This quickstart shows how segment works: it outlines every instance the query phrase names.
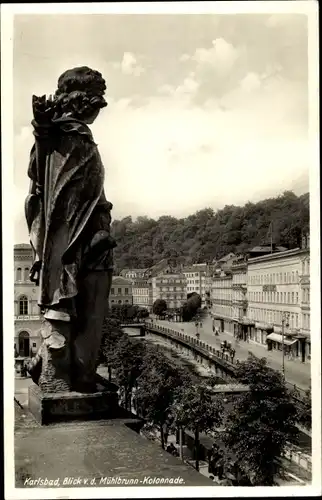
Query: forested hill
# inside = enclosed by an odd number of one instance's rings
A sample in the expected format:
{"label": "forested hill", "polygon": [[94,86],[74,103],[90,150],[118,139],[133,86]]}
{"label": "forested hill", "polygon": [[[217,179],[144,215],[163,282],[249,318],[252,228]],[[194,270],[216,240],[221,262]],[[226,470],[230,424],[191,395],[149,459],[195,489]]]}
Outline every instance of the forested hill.
{"label": "forested hill", "polygon": [[248,202],[245,206],[228,205],[218,211],[208,208],[198,211],[194,214],[180,219],[170,216],[162,216],[157,220],[146,217],[139,217],[133,222],[131,215],[120,220],[114,220],[112,224],[112,231],[117,243],[115,251],[115,264],[118,272],[124,268],[147,268],[163,258],[176,257],[184,257],[186,263],[209,262],[230,252],[242,252],[251,247],[270,240],[269,228],[272,221],[273,239],[274,243],[281,244],[290,249],[300,245],[301,232],[309,232],[309,193],[297,197],[293,192],[287,191],[282,195],[255,203]]}

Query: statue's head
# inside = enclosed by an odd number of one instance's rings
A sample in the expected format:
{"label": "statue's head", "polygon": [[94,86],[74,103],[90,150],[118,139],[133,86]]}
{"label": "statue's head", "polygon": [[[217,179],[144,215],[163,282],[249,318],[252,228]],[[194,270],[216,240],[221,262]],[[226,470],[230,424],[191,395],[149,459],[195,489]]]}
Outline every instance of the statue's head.
{"label": "statue's head", "polygon": [[58,116],[67,115],[81,120],[89,124],[95,120],[101,109],[107,106],[107,102],[104,98],[104,94],[106,89],[106,83],[102,76],[98,71],[90,69],[89,67],[84,66],[67,70],[58,78],[58,87],[55,94],[55,105]]}

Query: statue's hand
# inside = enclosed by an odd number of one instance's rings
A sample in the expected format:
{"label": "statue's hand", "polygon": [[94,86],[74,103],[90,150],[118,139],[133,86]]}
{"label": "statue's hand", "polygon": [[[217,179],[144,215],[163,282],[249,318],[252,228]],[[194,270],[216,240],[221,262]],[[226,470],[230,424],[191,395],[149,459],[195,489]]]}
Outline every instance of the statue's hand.
{"label": "statue's hand", "polygon": [[36,261],[31,268],[29,275],[29,277],[30,281],[34,282],[38,287],[39,283],[41,266],[41,261]]}
{"label": "statue's hand", "polygon": [[32,97],[32,106],[33,110],[34,118],[38,125],[43,125],[45,126],[51,123],[52,118],[54,117],[55,111],[55,107],[54,102],[52,96],[47,97],[44,95],[39,97],[34,95]]}

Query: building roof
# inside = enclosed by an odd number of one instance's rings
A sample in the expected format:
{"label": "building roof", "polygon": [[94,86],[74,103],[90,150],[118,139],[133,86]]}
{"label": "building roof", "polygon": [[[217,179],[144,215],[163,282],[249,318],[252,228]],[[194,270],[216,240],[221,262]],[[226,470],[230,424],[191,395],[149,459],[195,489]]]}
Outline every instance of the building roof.
{"label": "building roof", "polygon": [[145,269],[127,269],[125,270],[125,274],[130,272],[133,273],[145,273],[147,269],[148,268],[143,268]]}
{"label": "building roof", "polygon": [[227,254],[217,261],[219,263],[223,263],[228,261],[237,256],[233,253],[231,252]]}
{"label": "building roof", "polygon": [[293,256],[299,254],[304,254],[309,253],[309,249],[304,249],[296,248],[294,249],[266,254],[251,258],[249,258],[248,263],[249,264],[260,262],[267,260],[274,260],[281,259]]}
{"label": "building roof", "polygon": [[[249,251],[251,253],[262,253],[264,252],[271,253],[271,245],[267,244],[268,245],[262,245],[256,246]],[[287,251],[287,248],[282,246],[278,246],[273,244],[273,253],[285,251]]]}
{"label": "building roof", "polygon": [[116,284],[125,285],[132,285],[132,281],[121,276],[113,276],[112,281],[112,285],[118,285]]}

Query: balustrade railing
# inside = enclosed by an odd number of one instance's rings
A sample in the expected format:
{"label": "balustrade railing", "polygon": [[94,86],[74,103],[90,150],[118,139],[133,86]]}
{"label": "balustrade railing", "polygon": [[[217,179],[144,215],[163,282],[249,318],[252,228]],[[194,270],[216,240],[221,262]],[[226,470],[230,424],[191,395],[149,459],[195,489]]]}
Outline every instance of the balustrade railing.
{"label": "balustrade railing", "polygon": [[[232,368],[237,366],[241,362],[238,358],[236,359],[223,351],[218,349],[215,347],[210,345],[182,332],[159,325],[154,324],[150,322],[146,322],[146,326],[158,331],[163,332],[170,336],[184,341],[188,344],[192,346],[197,347],[200,349],[211,358],[215,357],[222,360]],[[302,389],[297,386],[286,381],[285,383],[288,389],[292,394],[292,398],[296,400],[301,401],[306,395],[307,391]]]}

